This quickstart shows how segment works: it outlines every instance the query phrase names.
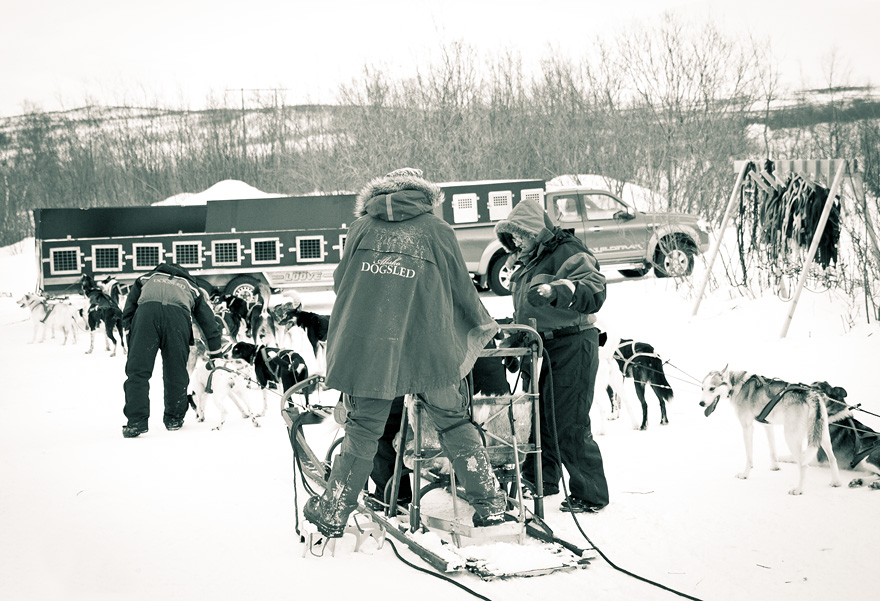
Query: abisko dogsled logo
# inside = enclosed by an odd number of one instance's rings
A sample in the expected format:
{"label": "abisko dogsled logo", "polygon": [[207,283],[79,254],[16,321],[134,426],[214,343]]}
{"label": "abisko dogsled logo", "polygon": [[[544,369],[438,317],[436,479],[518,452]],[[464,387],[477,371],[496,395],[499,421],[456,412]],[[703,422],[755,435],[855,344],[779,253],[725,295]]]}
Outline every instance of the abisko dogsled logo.
{"label": "abisko dogsled logo", "polygon": [[414,269],[403,267],[400,263],[400,258],[387,258],[372,262],[362,262],[361,271],[381,275],[390,275],[410,279],[416,275]]}

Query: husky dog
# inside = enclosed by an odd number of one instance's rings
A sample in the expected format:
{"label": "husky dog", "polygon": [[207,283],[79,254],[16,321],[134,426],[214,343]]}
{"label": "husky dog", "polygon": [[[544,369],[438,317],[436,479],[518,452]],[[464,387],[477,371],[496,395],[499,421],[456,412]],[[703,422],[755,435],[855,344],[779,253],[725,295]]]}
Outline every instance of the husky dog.
{"label": "husky dog", "polygon": [[27,293],[17,302],[20,307],[28,310],[33,324],[33,333],[30,343],[44,343],[47,331],[54,332],[59,329],[64,333],[63,345],[67,344],[68,336],[72,336],[72,342],[77,343],[77,329],[86,330],[81,313],[69,302],[53,300],[36,294]]}
{"label": "husky dog", "polygon": [[191,396],[190,401],[199,422],[205,421],[207,398],[212,399],[220,414],[220,423],[211,429],[219,430],[224,426],[228,414],[224,401],[227,398],[231,399],[244,418],[250,420],[255,427],[260,427],[257,417],[251,410],[244,394],[246,387],[244,375],[239,371],[244,367],[244,363],[236,360],[221,359],[209,359],[206,354],[204,344],[197,340],[197,344],[191,348],[189,363]]}
{"label": "husky dog", "polygon": [[[85,315],[90,335],[90,347],[85,353],[89,354],[94,351],[95,330],[103,323],[105,336],[105,350],[110,351],[110,342],[113,342],[111,357],[116,356],[117,344],[122,345],[123,351],[127,353],[125,341],[125,336],[122,325],[122,312],[117,302],[118,296],[114,298],[109,294],[88,275],[84,273],[81,277],[81,287],[82,293],[89,301],[88,313]],[[114,329],[118,334],[120,339],[118,343],[114,335]]]}
{"label": "husky dog", "polygon": [[825,451],[832,471],[832,486],[840,486],[840,477],[837,463],[832,448],[825,401],[827,397],[817,389],[801,385],[792,385],[779,379],[768,379],[742,371],[729,371],[726,366],[722,371],[712,371],[703,379],[700,406],[706,407],[704,414],[708,417],[713,412],[722,396],[729,398],[742,427],[746,458],[745,469],[736,476],[744,480],[748,477],[753,466],[753,435],[755,422],[769,404],[773,403],[772,410],[766,415],[769,425],[766,429],[770,449],[771,469],[779,470],[772,425],[783,425],[787,444],[799,468],[799,478],[797,486],[788,492],[793,495],[802,495],[807,466],[815,456],[819,447]]}
{"label": "husky dog", "polygon": [[[629,405],[627,409],[635,427],[641,430],[647,430],[648,411],[645,393],[649,385],[659,401],[661,416],[660,425],[668,425],[666,403],[672,401],[674,396],[664,371],[663,362],[650,344],[629,339],[613,337],[602,330],[599,337],[599,353],[601,377],[597,373],[597,381],[606,380],[606,391],[612,404],[612,420],[619,415],[620,406],[625,399],[624,392],[624,378],[630,378],[633,382],[634,388],[641,407],[641,420],[637,422]],[[619,371],[619,375],[614,373],[614,367]]]}
{"label": "husky dog", "polygon": [[[870,476],[854,479],[848,484],[852,488],[870,484],[871,489],[880,489],[880,434],[854,417],[852,409],[845,401],[847,393],[844,388],[830,385],[826,382],[815,382],[811,385],[826,394],[826,405],[829,417],[829,427],[834,455],[836,460],[849,469],[870,472]],[[821,448],[817,457],[819,464],[829,461]]]}
{"label": "husky dog", "polygon": [[[253,369],[254,375],[263,395],[263,410],[256,416],[261,417],[266,413],[267,405],[267,398],[266,391],[270,388],[279,389],[279,395],[297,384],[309,379],[309,370],[301,355],[292,350],[267,347],[246,342],[238,342],[231,348],[230,355],[231,359],[240,359],[248,363]],[[316,384],[310,384],[301,390],[300,394],[304,395],[307,405],[309,402],[309,395],[316,390]]]}

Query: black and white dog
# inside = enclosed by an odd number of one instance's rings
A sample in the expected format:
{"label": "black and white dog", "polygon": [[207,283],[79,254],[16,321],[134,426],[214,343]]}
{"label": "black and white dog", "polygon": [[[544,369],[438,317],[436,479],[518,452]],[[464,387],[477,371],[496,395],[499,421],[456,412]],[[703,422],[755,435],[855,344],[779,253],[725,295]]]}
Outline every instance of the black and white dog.
{"label": "black and white dog", "polygon": [[[111,357],[116,355],[117,345],[120,344],[126,353],[125,338],[122,326],[122,312],[117,302],[85,272],[81,278],[81,288],[83,295],[89,299],[89,307],[85,316],[90,335],[90,345],[87,354],[93,353],[95,331],[103,322],[105,335],[105,349],[109,351],[111,340],[113,345]],[[119,335],[120,339],[118,343],[114,335],[114,329]]]}
{"label": "black and white dog", "polygon": [[[229,336],[233,340],[239,340],[239,336],[247,330],[247,321],[249,310],[247,302],[242,298],[228,294],[224,294],[215,299],[214,304],[215,313],[222,319],[225,329]],[[242,329],[243,324],[246,327]]]}
{"label": "black and white dog", "polygon": [[[642,409],[642,419],[638,429],[646,431],[648,410],[645,395],[646,387],[650,386],[659,402],[661,414],[661,425],[667,425],[666,403],[674,399],[673,391],[666,377],[662,360],[650,344],[623,338],[611,341],[606,332],[600,332],[600,345],[606,353],[610,351],[610,356],[617,364],[619,370],[624,378],[629,378],[633,381],[636,394]],[[622,391],[609,384],[606,390],[614,408],[619,408],[619,402],[616,403],[616,396],[622,396]]]}
{"label": "black and white dog", "polygon": [[[231,359],[241,359],[253,366],[255,378],[263,393],[263,414],[265,413],[267,403],[266,390],[270,388],[280,388],[281,394],[309,377],[308,367],[302,357],[294,351],[285,349],[273,348],[246,342],[238,342],[231,348],[230,355]],[[315,385],[306,387],[301,393],[308,403],[310,393],[314,391]]]}
{"label": "black and white dog", "polygon": [[293,324],[304,330],[316,356],[318,355],[319,343],[326,342],[328,333],[330,319],[330,315],[322,315],[307,311],[297,310],[292,313]]}

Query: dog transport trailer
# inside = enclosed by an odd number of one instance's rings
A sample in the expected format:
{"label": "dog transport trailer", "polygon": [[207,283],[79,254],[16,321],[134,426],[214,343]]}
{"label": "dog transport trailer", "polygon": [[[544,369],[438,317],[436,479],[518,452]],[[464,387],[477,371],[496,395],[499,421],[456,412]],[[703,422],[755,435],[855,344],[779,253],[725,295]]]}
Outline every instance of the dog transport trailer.
{"label": "dog transport trailer", "polygon": [[[34,209],[38,279],[37,287],[50,295],[78,292],[81,274],[88,273],[99,280],[111,275],[124,286],[164,261],[185,266],[206,290],[248,296],[262,283],[274,289],[332,286],[334,270],[344,249],[347,229],[354,216],[355,194],[328,195],[207,201],[205,205]],[[448,200],[435,211],[455,228],[471,269],[478,269],[485,246],[494,236],[494,223],[507,216],[515,202],[528,197],[543,203],[544,185],[543,180],[503,180],[441,184]]]}

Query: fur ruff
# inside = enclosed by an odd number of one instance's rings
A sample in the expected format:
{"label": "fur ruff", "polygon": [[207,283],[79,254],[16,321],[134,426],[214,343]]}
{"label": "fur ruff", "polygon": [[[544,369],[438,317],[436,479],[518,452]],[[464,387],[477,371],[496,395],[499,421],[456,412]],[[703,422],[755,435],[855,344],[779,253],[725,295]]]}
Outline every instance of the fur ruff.
{"label": "fur ruff", "polygon": [[376,196],[390,194],[404,190],[413,190],[422,191],[426,196],[432,208],[441,205],[445,199],[444,194],[440,187],[420,177],[406,174],[396,175],[389,175],[375,178],[365,185],[356,197],[354,212],[355,216],[359,218],[367,214],[365,207],[367,201]]}

